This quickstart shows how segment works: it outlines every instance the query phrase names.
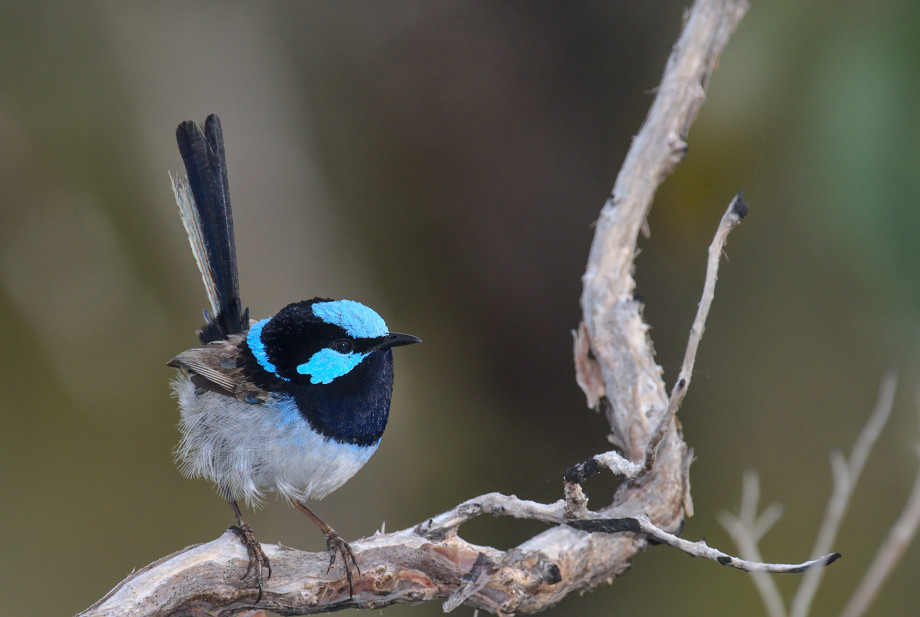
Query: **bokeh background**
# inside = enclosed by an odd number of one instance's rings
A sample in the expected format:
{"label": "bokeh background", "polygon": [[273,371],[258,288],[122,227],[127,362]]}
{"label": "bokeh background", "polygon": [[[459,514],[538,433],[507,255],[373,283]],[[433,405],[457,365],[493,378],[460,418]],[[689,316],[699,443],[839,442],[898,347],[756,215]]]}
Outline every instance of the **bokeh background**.
{"label": "bokeh background", "polygon": [[[557,499],[565,467],[606,448],[604,419],[588,411],[571,375],[571,330],[578,324],[580,282],[595,219],[650,102],[681,21],[685,2],[436,2],[251,3],[9,2],[0,7],[0,387],[2,398],[0,594],[6,614],[68,614],[84,609],[135,568],[187,545],[215,538],[233,521],[230,509],[204,482],[182,479],[173,466],[177,413],[165,360],[193,344],[206,300],[174,206],[166,171],[182,169],[172,133],[178,121],[220,113],[226,136],[244,302],[256,316],[269,315],[289,301],[320,295],[359,299],[380,310],[392,328],[421,336],[424,344],[397,352],[397,382],[389,431],[372,463],[315,509],[348,539],[410,525],[476,494],[496,490],[542,500]],[[920,5],[914,2],[756,2],[726,51],[689,140],[689,156],[660,190],[650,217],[651,238],[641,242],[637,278],[660,362],[673,382],[701,287],[706,249],[721,213],[737,190],[745,189],[752,213],[730,239],[713,310],[681,421],[698,458],[691,472],[696,512],[683,535],[733,549],[717,514],[737,507],[743,470],[760,470],[764,502],[781,501],[787,514],[761,544],[765,559],[790,562],[806,559],[831,486],[827,453],[850,448],[874,401],[882,373],[893,367],[902,375],[895,412],[871,459],[836,547],[845,556],[828,571],[814,614],[832,614],[842,606],[902,505],[916,471],[919,310],[920,126]],[[763,614],[748,576],[656,546],[636,558],[633,569],[611,585],[564,601],[551,615]],[[261,539],[321,551],[322,536],[293,509],[274,503],[247,516]],[[874,615],[917,615],[920,549],[913,545],[872,611]],[[480,519],[461,530],[471,540],[509,548],[543,528],[538,524]],[[615,481],[600,477],[586,486],[596,506],[607,502]],[[433,605],[385,609],[388,615],[440,615]],[[799,578],[785,575],[778,582],[791,595]]]}

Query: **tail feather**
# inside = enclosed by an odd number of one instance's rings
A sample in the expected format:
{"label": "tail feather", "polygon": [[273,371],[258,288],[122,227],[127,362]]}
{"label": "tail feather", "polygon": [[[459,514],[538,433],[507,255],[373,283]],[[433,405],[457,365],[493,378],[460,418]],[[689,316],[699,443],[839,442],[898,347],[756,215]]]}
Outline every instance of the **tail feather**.
{"label": "tail feather", "polygon": [[181,217],[202,276],[212,311],[211,315],[206,314],[206,324],[198,334],[203,343],[223,339],[248,328],[248,309],[244,311],[240,302],[237,264],[225,153],[220,122],[216,115],[209,115],[203,129],[191,121],[182,122],[177,129],[177,142],[187,173],[187,178],[172,177],[172,183]]}

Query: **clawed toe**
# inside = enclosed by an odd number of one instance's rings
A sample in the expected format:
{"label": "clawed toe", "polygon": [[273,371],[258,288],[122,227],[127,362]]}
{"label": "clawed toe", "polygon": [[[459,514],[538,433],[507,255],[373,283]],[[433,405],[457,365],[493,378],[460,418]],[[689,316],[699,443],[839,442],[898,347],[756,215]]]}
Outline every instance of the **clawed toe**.
{"label": "clawed toe", "polygon": [[349,586],[349,596],[353,597],[354,593],[353,582],[353,576],[351,570],[351,565],[353,565],[358,575],[362,575],[354,554],[349,544],[336,533],[331,530],[326,535],[327,548],[330,558],[327,574],[332,567],[338,555],[342,555],[343,565]]}
{"label": "clawed toe", "polygon": [[328,574],[338,555],[342,555],[343,565],[349,586],[349,598],[354,596],[353,578],[351,570],[352,564],[360,577],[361,572],[351,547],[329,525],[324,522],[304,504],[291,497],[290,502],[316,524],[325,536],[330,557],[329,565],[327,569]]}
{"label": "clawed toe", "polygon": [[[254,573],[255,581],[258,587],[258,594],[256,599],[256,603],[261,601],[263,594],[263,582],[267,580],[271,577],[271,566],[270,561],[261,546],[259,542],[255,540],[252,530],[247,523],[241,524],[243,525],[231,527],[246,548],[249,556],[249,560],[246,571],[240,579],[246,579],[249,575]],[[268,573],[263,577],[263,571]]]}

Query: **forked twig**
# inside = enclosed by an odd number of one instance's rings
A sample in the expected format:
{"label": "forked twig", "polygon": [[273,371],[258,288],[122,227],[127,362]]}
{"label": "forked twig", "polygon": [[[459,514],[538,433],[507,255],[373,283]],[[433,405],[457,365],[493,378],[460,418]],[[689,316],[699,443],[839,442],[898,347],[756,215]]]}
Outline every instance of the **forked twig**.
{"label": "forked twig", "polygon": [[[747,559],[758,561],[762,559],[757,543],[780,517],[783,509],[777,504],[770,504],[759,517],[757,513],[760,493],[759,486],[759,477],[756,472],[748,471],[743,476],[741,505],[737,516],[729,512],[720,513],[719,520],[739,548],[740,554]],[[785,605],[778,587],[774,579],[765,573],[752,573],[752,579],[770,617],[785,617],[786,613]]]}
{"label": "forked twig", "polygon": [[720,259],[729,233],[736,227],[747,214],[749,207],[743,199],[743,192],[739,192],[734,198],[723,215],[714,238],[709,248],[706,273],[703,291],[691,329],[680,372],[671,392],[666,411],[659,420],[646,449],[643,473],[648,473],[654,466],[659,445],[670,425],[686,394],[690,382],[697,353],[714,296]]}
{"label": "forked twig", "polygon": [[[837,452],[832,453],[830,459],[834,482],[834,487],[812,553],[812,557],[826,552],[836,539],[844,516],[847,511],[857,483],[869,455],[892,411],[897,382],[897,376],[892,371],[883,378],[874,410],[856,440],[848,458]],[[920,469],[904,509],[875,556],[862,580],[841,614],[844,617],[858,617],[866,611],[899,560],[920,525]],[[759,491],[755,473],[745,474],[741,508],[738,517],[726,512],[719,518],[738,546],[741,554],[749,559],[759,560],[760,554],[756,544],[779,516],[779,512],[774,506],[768,507],[760,517],[756,516]],[[809,612],[822,577],[821,568],[814,568],[805,573],[791,604],[790,613],[793,617],[805,617]],[[754,574],[753,580],[771,617],[785,617],[786,611],[779,590],[772,579]]]}
{"label": "forked twig", "polygon": [[[832,453],[831,460],[834,482],[834,487],[811,555],[819,554],[832,545],[838,535],[841,524],[866,461],[892,411],[897,384],[897,375],[890,371],[882,380],[875,407],[866,424],[860,432],[847,460],[838,452]],[[808,613],[822,577],[820,572],[809,572],[804,576],[790,606],[790,617],[805,617]]]}
{"label": "forked twig", "polygon": [[714,297],[720,259],[729,234],[748,213],[749,207],[743,199],[743,192],[739,192],[732,200],[722,217],[709,249],[704,285],[697,311],[691,329],[680,372],[671,392],[664,412],[658,420],[646,446],[643,464],[634,463],[615,451],[610,451],[596,455],[571,468],[566,472],[565,479],[567,483],[580,483],[604,468],[631,480],[637,479],[649,473],[654,467],[657,457],[659,445],[669,429],[672,421],[684,399],[689,386],[699,345],[705,330],[705,325]]}
{"label": "forked twig", "polygon": [[618,518],[606,518],[600,513],[588,511],[583,518],[572,519],[566,515],[565,502],[561,500],[551,504],[542,504],[498,493],[490,493],[470,500],[417,526],[415,532],[427,538],[441,538],[455,535],[460,525],[481,515],[506,516],[522,519],[538,520],[546,523],[567,525],[575,529],[596,533],[631,533],[642,534],[658,542],[678,549],[692,556],[705,558],[724,565],[750,572],[798,573],[819,565],[828,565],[840,557],[838,553],[830,553],[805,562],[793,564],[766,563],[759,560],[751,560],[732,556],[707,545],[704,540],[693,542],[667,532],[654,525],[646,515]]}
{"label": "forked twig", "polygon": [[[858,617],[864,614],[874,600],[915,535],[920,524],[920,471],[919,469],[903,510],[874,557],[864,576],[842,612],[840,617]],[[920,443],[915,446],[920,456]],[[920,399],[917,406],[920,408]]]}

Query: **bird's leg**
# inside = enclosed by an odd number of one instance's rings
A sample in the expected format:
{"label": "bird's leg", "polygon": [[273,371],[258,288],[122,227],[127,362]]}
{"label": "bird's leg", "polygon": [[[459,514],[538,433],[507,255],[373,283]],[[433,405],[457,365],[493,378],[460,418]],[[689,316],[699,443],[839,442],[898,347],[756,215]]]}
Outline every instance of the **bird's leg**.
{"label": "bird's leg", "polygon": [[[254,571],[258,589],[257,604],[263,597],[263,581],[271,577],[271,567],[269,559],[256,539],[251,528],[244,520],[235,499],[226,492],[227,499],[236,517],[239,526],[230,527],[239,537],[248,552],[249,558],[248,568],[241,579],[245,579]],[[263,569],[267,570],[267,574],[263,579]]]}
{"label": "bird's leg", "polygon": [[327,572],[330,570],[338,555],[342,556],[343,564],[346,576],[349,586],[349,596],[353,598],[353,579],[349,563],[350,560],[360,577],[361,572],[356,560],[355,556],[349,544],[338,535],[335,530],[323,521],[304,504],[294,499],[290,499],[291,503],[317,525],[324,535],[326,539],[327,547],[330,557],[329,565]]}

